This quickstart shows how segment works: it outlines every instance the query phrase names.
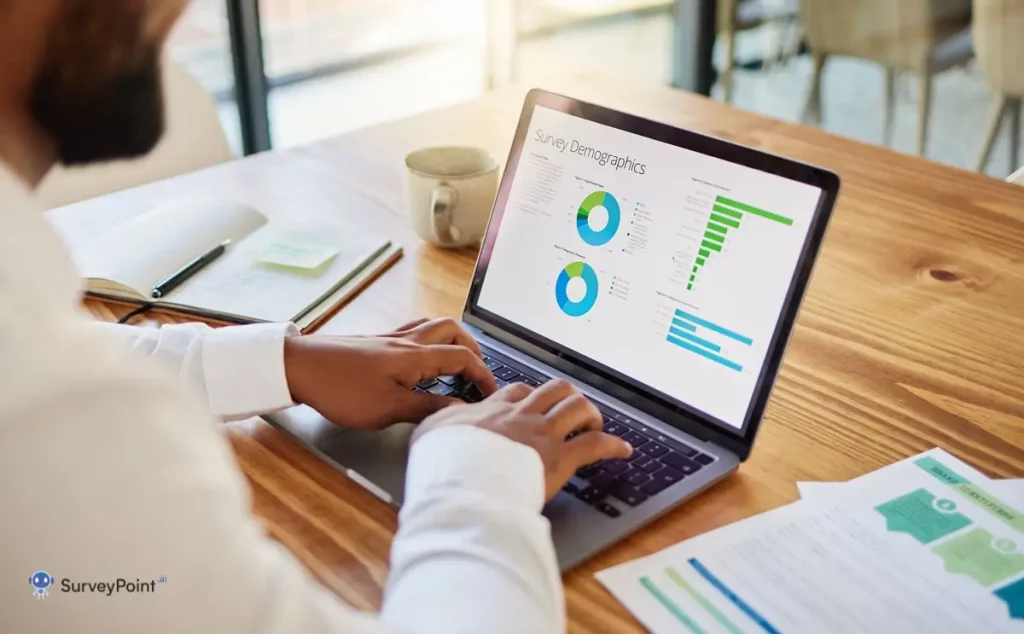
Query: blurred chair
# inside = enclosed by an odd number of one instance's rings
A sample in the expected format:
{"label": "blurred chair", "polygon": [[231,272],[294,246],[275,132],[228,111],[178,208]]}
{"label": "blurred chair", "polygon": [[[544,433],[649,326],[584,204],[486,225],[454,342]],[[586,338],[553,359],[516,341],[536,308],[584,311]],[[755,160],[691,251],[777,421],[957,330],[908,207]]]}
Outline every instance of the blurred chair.
{"label": "blurred chair", "polygon": [[924,155],[926,148],[931,102],[933,75],[966,63],[972,57],[970,0],[801,0],[801,19],[813,61],[812,82],[804,112],[804,121],[820,123],[822,74],[828,57],[847,56],[873,61],[885,69],[885,114],[884,135],[885,143],[890,144],[895,106],[895,71],[908,70],[917,73],[919,80],[918,129],[916,144],[917,154]]}
{"label": "blurred chair", "polygon": [[995,96],[976,164],[977,171],[984,171],[1004,119],[1009,118],[1011,170],[1019,165],[1018,157],[1021,131],[1022,101],[1024,94],[1024,0],[975,0],[973,29],[976,50],[979,63]]}
{"label": "blurred chair", "polygon": [[[792,39],[799,11],[798,0],[717,0],[716,14],[718,23],[717,30],[725,44],[725,65],[719,79],[722,85],[724,101],[730,102],[733,94],[734,82],[736,37],[739,32],[750,30],[772,23],[787,26],[787,39]],[[780,42],[775,51],[765,51],[765,63],[771,58],[781,59],[786,52],[786,43]]]}
{"label": "blurred chair", "polygon": [[115,162],[92,166],[68,168],[57,167],[43,181],[37,195],[42,209],[49,209],[229,161],[234,157],[220,122],[216,103],[196,79],[172,60],[165,58],[163,66],[167,129],[163,139],[153,152],[141,159]]}

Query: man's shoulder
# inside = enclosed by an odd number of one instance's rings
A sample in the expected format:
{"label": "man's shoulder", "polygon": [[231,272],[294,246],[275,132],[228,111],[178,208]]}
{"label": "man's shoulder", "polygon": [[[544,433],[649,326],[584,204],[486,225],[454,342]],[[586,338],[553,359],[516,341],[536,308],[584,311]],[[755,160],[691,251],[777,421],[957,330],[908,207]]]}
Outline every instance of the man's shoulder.
{"label": "man's shoulder", "polygon": [[4,186],[2,169],[0,171],[0,318],[3,323],[28,319],[35,321],[54,313],[72,314],[80,296],[82,283],[71,256],[61,239],[43,214],[38,211],[30,200]]}
{"label": "man's shoulder", "polygon": [[52,368],[60,365],[61,340],[74,328],[74,321],[79,318],[70,306],[60,307],[41,301],[39,297],[19,283],[6,279],[7,271],[0,269],[0,360],[0,381],[9,385],[17,384],[20,377],[36,376],[48,366]]}

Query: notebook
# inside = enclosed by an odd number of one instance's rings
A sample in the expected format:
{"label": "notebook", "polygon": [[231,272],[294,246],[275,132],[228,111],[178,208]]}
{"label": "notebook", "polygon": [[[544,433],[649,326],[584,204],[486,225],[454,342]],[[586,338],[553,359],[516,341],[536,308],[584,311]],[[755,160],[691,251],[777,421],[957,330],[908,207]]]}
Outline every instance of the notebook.
{"label": "notebook", "polygon": [[[341,225],[328,222],[269,222],[265,216],[251,207],[230,203],[199,203],[155,208],[81,245],[70,244],[73,257],[91,295],[139,304],[150,302],[156,307],[237,323],[292,321],[304,330],[310,330],[363,287],[401,255],[401,247],[384,238],[351,232]],[[152,299],[152,287],[224,241],[230,241],[224,254],[161,299]]]}

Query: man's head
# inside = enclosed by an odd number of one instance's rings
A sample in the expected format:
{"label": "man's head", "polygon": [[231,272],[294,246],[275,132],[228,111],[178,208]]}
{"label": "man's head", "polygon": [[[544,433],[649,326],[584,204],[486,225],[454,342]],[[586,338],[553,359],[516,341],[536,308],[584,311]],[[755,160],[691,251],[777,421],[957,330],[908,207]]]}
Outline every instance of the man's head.
{"label": "man's head", "polygon": [[21,82],[17,96],[30,119],[47,138],[58,161],[69,165],[140,156],[149,152],[160,139],[164,126],[163,100],[160,71],[160,51],[172,26],[188,0],[0,0],[1,37],[29,39],[20,53],[7,62],[21,66],[12,70]]}

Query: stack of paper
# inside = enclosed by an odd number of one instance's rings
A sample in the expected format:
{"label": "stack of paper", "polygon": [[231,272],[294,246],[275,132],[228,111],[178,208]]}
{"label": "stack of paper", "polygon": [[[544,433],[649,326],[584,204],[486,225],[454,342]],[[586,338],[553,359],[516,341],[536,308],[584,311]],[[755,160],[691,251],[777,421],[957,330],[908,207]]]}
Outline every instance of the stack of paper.
{"label": "stack of paper", "polygon": [[942,450],[935,449],[845,483],[799,483],[803,500],[694,538],[645,558],[599,572],[598,578],[651,632],[697,634],[855,633],[1024,632],[1024,512],[1024,487],[1020,481],[994,481]]}

